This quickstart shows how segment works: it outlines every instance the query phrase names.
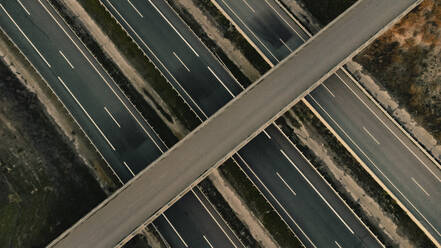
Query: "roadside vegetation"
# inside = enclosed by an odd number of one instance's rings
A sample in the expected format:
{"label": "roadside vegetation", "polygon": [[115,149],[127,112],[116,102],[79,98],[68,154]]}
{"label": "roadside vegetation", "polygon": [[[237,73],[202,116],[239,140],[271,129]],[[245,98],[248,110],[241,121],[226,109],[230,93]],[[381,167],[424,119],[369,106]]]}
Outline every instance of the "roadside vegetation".
{"label": "roadside vegetation", "polygon": [[45,112],[45,108],[36,96],[27,90],[2,61],[0,67],[0,201],[0,247],[43,247],[69,227],[101,201],[105,198],[105,194],[82,160],[76,153],[72,143],[59,129],[52,118]]}

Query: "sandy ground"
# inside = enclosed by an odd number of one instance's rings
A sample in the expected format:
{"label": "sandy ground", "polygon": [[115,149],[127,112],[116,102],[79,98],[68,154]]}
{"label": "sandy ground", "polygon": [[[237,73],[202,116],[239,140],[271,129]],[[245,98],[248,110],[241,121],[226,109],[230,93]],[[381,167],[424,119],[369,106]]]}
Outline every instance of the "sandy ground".
{"label": "sandy ground", "polygon": [[[83,26],[87,29],[89,34],[98,42],[103,50],[112,60],[118,66],[121,71],[129,80],[136,89],[143,97],[146,102],[154,109],[161,119],[173,132],[178,138],[183,138],[188,132],[176,117],[168,110],[168,106],[152,87],[150,85],[132,65],[127,58],[122,55],[122,54],[112,41],[107,37],[96,23],[87,13],[81,5],[76,0],[61,0],[71,13],[74,13]],[[156,102],[173,120],[169,121],[156,106]],[[144,90],[148,92],[150,96],[144,93]]]}
{"label": "sandy ground", "polygon": [[33,68],[15,47],[11,47],[11,43],[0,38],[0,54],[1,58],[22,83],[32,92],[36,94],[38,98],[46,108],[47,113],[51,116],[60,129],[70,140],[73,143],[77,153],[82,159],[85,164],[93,171],[94,176],[103,188],[108,194],[118,187],[113,180],[108,175],[107,166],[104,161],[98,153],[62,104],[53,93],[42,78]]}
{"label": "sandy ground", "polygon": [[318,32],[321,28],[321,26],[318,21],[314,18],[310,12],[304,8],[302,3],[300,1],[294,0],[275,0],[276,2],[280,2],[284,4],[289,10],[291,13],[295,13],[300,22],[306,26],[306,27],[314,33]]}
{"label": "sandy ground", "polygon": [[[304,126],[304,124],[298,128],[294,125],[290,124],[289,118],[285,118],[287,122],[301,140],[324,164],[326,169],[333,178],[333,180],[338,181],[344,188],[353,201],[361,205],[364,216],[368,217],[372,223],[376,224],[384,233],[388,237],[392,243],[396,243],[397,247],[414,247],[410,241],[405,237],[401,235],[398,227],[390,216],[382,210],[381,206],[364,191],[357,183],[354,179],[337,165],[333,158],[334,157],[339,156],[324,146],[324,140],[310,127]],[[301,122],[291,111],[290,115],[301,123]]]}

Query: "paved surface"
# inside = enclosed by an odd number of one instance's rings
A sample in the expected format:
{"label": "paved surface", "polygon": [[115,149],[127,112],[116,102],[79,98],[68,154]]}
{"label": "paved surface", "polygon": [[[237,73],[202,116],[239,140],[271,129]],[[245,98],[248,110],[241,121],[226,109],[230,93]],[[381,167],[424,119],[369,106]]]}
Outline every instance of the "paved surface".
{"label": "paved surface", "polygon": [[[122,183],[126,182],[163,153],[167,148],[129,102],[102,68],[83,46],[49,4],[44,1],[27,1],[23,3],[23,7],[15,0],[0,3],[0,23],[2,27],[36,68],[72,114],[106,160]],[[189,193],[185,198],[192,203],[192,213],[205,223],[205,229],[206,237],[217,237],[210,242],[215,247],[226,247],[233,242],[239,247],[240,243],[226,226],[214,209],[202,205],[193,194]],[[215,222],[213,218],[218,218],[221,228]],[[177,206],[168,210],[173,213]],[[225,232],[232,237],[227,239]],[[17,26],[23,31],[23,35]]]}
{"label": "paved surface", "polygon": [[[350,147],[398,199],[417,219],[434,238],[441,242],[441,208],[437,207],[441,204],[441,172],[435,163],[424,154],[383,112],[363,93],[352,79],[341,69],[305,98],[315,110]],[[252,1],[214,0],[218,5],[260,50],[266,56],[269,63],[276,64],[288,55],[310,37],[307,33],[272,0]],[[258,28],[260,22],[269,22],[290,33],[283,36],[290,37],[284,44],[281,42],[283,37],[267,29]],[[263,15],[263,20],[255,17]]]}
{"label": "paved surface", "polygon": [[[218,87],[223,84],[214,77],[209,77],[202,81],[195,81],[193,75],[208,68],[218,68],[219,72],[223,70],[221,64],[215,60],[194,34],[181,21],[169,6],[161,3],[163,1],[155,1],[155,5],[150,4],[151,8],[155,10],[164,21],[151,26],[149,18],[154,17],[150,12],[145,13],[144,7],[150,3],[144,1],[120,2],[116,5],[106,1],[106,5],[124,26],[135,39],[143,38],[143,42],[138,41],[139,44],[162,71],[171,81],[180,76],[180,83],[176,86],[182,95],[188,94],[199,103],[198,109],[204,113],[212,113],[219,104],[214,105],[209,101],[198,102],[200,95],[197,94],[201,87],[207,90],[229,92],[225,87]],[[286,191],[284,183],[278,178],[274,178],[275,174],[264,169],[269,164],[277,163],[278,167],[291,171],[298,178],[302,176],[282,155],[278,149],[271,149],[276,146],[273,141],[265,142],[257,137],[248,148],[241,150],[241,154],[247,157],[255,170],[240,163],[243,169],[247,171],[249,175],[257,174],[263,181],[272,181],[271,194],[274,198],[269,199],[278,209],[284,219],[302,240],[306,244],[325,246],[330,245],[334,246],[337,239],[345,246],[360,245],[360,237],[366,236],[371,237],[363,240],[366,245],[372,247],[378,246],[377,241],[359,221],[353,221],[354,215],[335,194],[329,194],[330,188],[323,179],[316,177],[308,177],[321,194],[325,194],[324,198],[332,198],[331,202],[342,211],[342,218],[352,222],[351,228],[346,228],[335,214],[332,207],[327,206],[325,201],[317,195],[310,196],[306,194],[294,199],[292,194]],[[158,229],[169,242],[176,245],[183,243],[171,226],[187,226],[186,220],[182,218],[172,219],[169,224],[163,216],[156,221]],[[233,94],[240,90],[240,86],[224,71],[221,75],[227,75],[222,78],[231,84]],[[303,190],[311,192],[315,190],[306,181],[302,183],[292,182]],[[199,63],[185,64],[180,61],[193,61],[196,54],[209,64]],[[284,149],[301,157],[297,150],[290,144],[285,141]],[[177,59],[174,55],[170,58],[170,51],[189,51]],[[174,211],[184,211],[192,208],[191,205],[180,204],[180,210],[173,206]],[[165,67],[158,61],[166,61],[172,64],[178,62],[178,66]],[[204,232],[190,236],[197,243]],[[314,210],[321,213],[318,216],[309,210],[308,205],[315,206]],[[169,40],[174,42],[167,45],[156,42],[160,40]],[[302,166],[310,166],[305,159],[301,159]],[[304,204],[302,208],[292,208],[293,204]],[[173,30],[176,25],[178,32],[163,32],[168,29]],[[255,184],[265,192],[265,185]],[[227,97],[221,102],[224,104],[229,101],[231,97]],[[155,33],[155,39],[150,38],[150,33]],[[319,232],[313,225],[321,226]],[[295,199],[304,199],[304,197],[309,199],[299,201]],[[201,114],[200,118],[204,120],[205,116]],[[269,154],[262,159],[262,154]],[[321,235],[324,231],[329,235]],[[187,244],[193,241],[187,239]],[[274,156],[280,159],[273,160]],[[186,73],[181,73],[184,68]],[[203,222],[200,218],[197,222]],[[172,25],[168,24],[167,19]],[[215,93],[211,95],[220,95]],[[295,220],[292,216],[296,216]]]}
{"label": "paved surface", "polygon": [[[117,243],[143,223],[157,217],[153,214],[160,210],[176,197],[193,182],[208,173],[210,168],[219,164],[256,134],[261,127],[273,119],[275,115],[284,111],[294,102],[298,101],[308,91],[324,78],[356,50],[396,17],[413,5],[415,1],[398,1],[390,2],[371,0],[363,0],[325,31],[311,40],[301,49],[265,77],[254,84],[245,92],[228,104],[197,129],[185,138],[98,207],[72,228],[68,230],[52,244],[56,247],[76,247],[80,246],[107,247]],[[333,52],[325,58],[319,58],[316,54],[324,54],[332,48]],[[292,77],[296,77],[296,83],[292,84]],[[351,32],[349,37],[343,35]]]}
{"label": "paved surface", "polygon": [[[67,27],[62,20],[45,1],[41,2],[44,6],[38,1],[26,1],[25,9],[15,0],[1,1],[0,10],[0,21],[1,27],[12,39],[40,73],[77,121],[95,145],[104,158],[119,177],[122,182],[128,181],[132,174],[140,171],[160,155],[165,146],[148,124],[130,103],[118,88],[114,82]],[[124,163],[131,167],[130,171]]]}

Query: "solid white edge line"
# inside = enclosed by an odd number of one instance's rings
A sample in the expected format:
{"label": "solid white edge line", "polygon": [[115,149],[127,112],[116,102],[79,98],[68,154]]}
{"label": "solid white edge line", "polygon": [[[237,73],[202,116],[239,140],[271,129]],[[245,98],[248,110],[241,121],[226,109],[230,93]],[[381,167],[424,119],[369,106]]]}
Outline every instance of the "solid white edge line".
{"label": "solid white edge line", "polygon": [[132,175],[135,176],[134,172],[132,170],[128,164],[124,161],[123,162],[123,163]]}
{"label": "solid white edge line", "polygon": [[283,183],[291,192],[295,197],[296,195],[296,193],[283,178],[277,171],[276,174]]}
{"label": "solid white edge line", "polygon": [[[38,0],[39,2],[43,7],[46,11],[52,18],[71,41],[83,56],[89,63],[94,69],[100,77],[107,85],[110,89],[115,95],[122,104],[135,120],[138,124],[153,142],[156,146],[162,153],[164,152],[162,149],[153,138],[147,131],[145,128],[135,116],[132,112],[124,102],[119,95],[118,95],[110,84],[99,71],[96,67],[89,59],[86,55],[79,47],[70,36],[67,32],[55,18],[41,1],[42,0]],[[150,127],[150,125],[146,120],[146,122]],[[121,94],[123,94],[124,95],[125,94],[121,92]],[[136,110],[134,106],[132,107]],[[152,127],[150,128],[154,131]],[[116,87],[118,88],[117,84]],[[128,99],[127,100],[130,102]]]}
{"label": "solid white edge line", "polygon": [[235,96],[226,86],[222,81],[215,73],[210,67],[211,66],[207,66],[207,67],[209,70],[221,84],[228,92],[234,99]]}
{"label": "solid white edge line", "polygon": [[285,18],[283,18],[279,12],[266,0],[265,0],[266,4],[277,14],[282,21],[286,24],[296,33],[298,37],[304,41],[306,41],[298,32],[298,31],[289,24],[288,21],[285,20]]}
{"label": "solid white edge line", "polygon": [[25,11],[29,16],[30,14],[30,13],[27,9],[22,3],[20,0],[17,0],[17,1]]}
{"label": "solid white edge line", "polygon": [[183,66],[189,73],[190,71],[190,70],[186,65],[174,51],[173,54]]}
{"label": "solid white edge line", "polygon": [[377,145],[380,145],[380,142],[369,132],[365,126],[362,127],[365,132],[372,138]]}
{"label": "solid white edge line", "polygon": [[280,151],[283,155],[288,161],[291,165],[295,167],[295,168],[302,176],[305,180],[313,189],[320,197],[332,211],[338,218],[346,227],[353,235],[354,233],[354,232],[349,226],[342,218],[322,195],[309,180],[303,173],[292,161],[281,148]]}
{"label": "solid white edge line", "polygon": [[59,50],[60,55],[62,56],[72,69],[74,69],[74,66],[72,64],[67,58],[61,50]]}
{"label": "solid white edge line", "polygon": [[143,18],[143,16],[140,12],[133,4],[130,0],[127,0],[128,2],[135,11],[135,13],[136,11],[138,15],[142,18]]}
{"label": "solid white edge line", "polygon": [[168,223],[172,228],[179,238],[186,248],[187,247],[189,246],[187,244],[178,232],[174,226],[170,221],[165,214],[166,213],[162,213],[162,215]]}
{"label": "solid white edge line", "polygon": [[88,112],[87,112],[79,101],[67,86],[60,76],[57,76],[58,80],[61,82],[64,87],[72,97],[89,119],[94,125],[107,142],[112,149],[115,150],[116,150],[114,146],[111,143],[106,136],[102,131],[91,117]]}
{"label": "solid white edge line", "polygon": [[413,178],[415,177],[411,177],[412,181],[425,193],[429,198],[430,196],[430,195],[417,181]]}
{"label": "solid white edge line", "polygon": [[338,248],[342,248],[342,246],[336,241],[334,241]]}
{"label": "solid white edge line", "polygon": [[[245,165],[259,182],[262,186],[275,201],[277,204],[288,217],[295,225],[314,248],[318,248],[317,247],[303,230],[294,219],[288,212],[285,208],[277,199],[261,180],[255,173],[244,159],[239,153],[235,153],[239,158]],[[298,240],[305,246],[296,233],[291,228],[286,221],[278,212],[275,208],[259,188],[247,174],[246,172],[241,169],[243,172],[247,177],[259,191],[262,195],[275,211],[292,232],[296,235]],[[240,164],[237,164],[239,168],[240,168]]]}
{"label": "solid white edge line", "polygon": [[232,245],[236,248],[238,248],[237,247],[218,222],[211,213],[199,197],[194,191],[192,188],[191,190],[190,190],[199,202],[214,221],[222,232],[223,232]]}
{"label": "solid white edge line", "polygon": [[0,2],[0,6],[9,18],[14,24],[16,27],[20,32],[26,39],[37,53],[47,65],[50,69],[51,67],[51,65],[49,63],[41,53],[35,46],[27,36],[18,25],[12,18],[5,8],[4,8],[2,4]]}
{"label": "solid white edge line", "polygon": [[120,129],[121,126],[120,125],[114,117],[107,108],[105,105],[104,108],[107,113],[116,124]]}
{"label": "solid white edge line", "polygon": [[[378,167],[371,159],[352,139],[340,126],[323,108],[311,95],[309,95],[313,100],[328,116],[337,126],[343,133],[367,159],[375,168],[386,180],[411,206],[438,235],[441,236],[441,234],[435,227],[415,206],[395,185]],[[367,169],[367,171],[371,170],[373,175],[374,174],[383,185],[384,183],[373,170],[366,165]],[[396,197],[389,188],[390,187],[385,186],[385,188],[391,192],[390,194],[394,195]],[[401,203],[406,210],[410,212],[405,205]],[[355,150],[348,145],[347,146],[349,151],[350,149]],[[397,198],[396,202],[400,202],[401,201]],[[366,164],[366,162],[365,162],[360,158],[361,161]],[[353,155],[356,154],[354,150]],[[309,104],[307,100],[305,102]]]}
{"label": "solid white edge line", "polygon": [[247,0],[242,0],[249,9],[254,13],[257,12],[253,9],[255,8],[252,8],[250,4],[249,4]]}
{"label": "solid white edge line", "polygon": [[214,248],[210,241],[207,239],[205,235],[203,235],[204,240],[207,242],[210,247],[210,248]]}
{"label": "solid white edge line", "polygon": [[409,147],[408,147],[402,139],[398,137],[398,135],[393,132],[391,128],[384,123],[384,122],[361,98],[361,97],[356,94],[337,73],[334,74],[337,75],[337,76],[353,94],[357,97],[370,112],[387,128],[393,135],[397,140],[399,140],[402,145],[406,147],[407,150],[411,152],[414,157],[438,180],[438,182],[441,182],[441,178],[438,177],[432,170],[429,166],[425,164],[419,156],[417,156],[415,152]]}
{"label": "solid white edge line", "polygon": [[186,44],[192,51],[198,58],[199,56],[199,55],[194,49],[185,39],[178,31],[170,22],[165,16],[156,6],[151,0],[148,0],[150,3],[155,9],[172,28],[178,35]]}

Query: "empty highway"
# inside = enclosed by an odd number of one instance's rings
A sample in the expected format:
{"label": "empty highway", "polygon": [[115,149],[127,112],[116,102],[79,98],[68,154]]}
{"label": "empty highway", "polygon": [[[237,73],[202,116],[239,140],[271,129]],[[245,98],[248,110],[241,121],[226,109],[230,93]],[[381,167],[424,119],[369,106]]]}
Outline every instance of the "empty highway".
{"label": "empty highway", "polygon": [[[186,188],[201,175],[205,176],[211,167],[217,165],[257,134],[259,129],[291,106],[322,80],[348,57],[352,56],[357,50],[399,15],[407,11],[418,2],[401,0],[392,2],[365,0],[359,3],[325,31],[316,36],[289,58],[282,63],[211,117],[202,125],[185,138],[98,207],[72,228],[68,230],[53,243],[56,246],[64,246],[75,247],[81,244],[89,246],[102,247],[114,244],[141,224],[154,218],[153,213],[159,210]],[[322,59],[314,55],[326,53],[331,47],[334,52]],[[347,38],[343,34],[348,32],[353,34]],[[120,214],[116,216],[112,215],[116,210]],[[297,83],[292,83],[293,74]],[[179,167],[174,163],[179,162]]]}
{"label": "empty highway", "polygon": [[[305,98],[307,103],[314,111],[362,161],[367,169],[395,196],[437,242],[441,244],[441,236],[440,232],[441,224],[441,208],[437,207],[441,204],[441,172],[434,159],[429,157],[407,136],[396,125],[384,112],[367,97],[357,85],[356,81],[345,71],[340,70],[332,76]],[[273,66],[288,55],[311,36],[273,0],[253,1],[213,0],[233,22],[260,51]],[[262,28],[260,23],[270,23],[275,26],[274,30],[284,30],[284,32],[275,32],[271,29]]]}

